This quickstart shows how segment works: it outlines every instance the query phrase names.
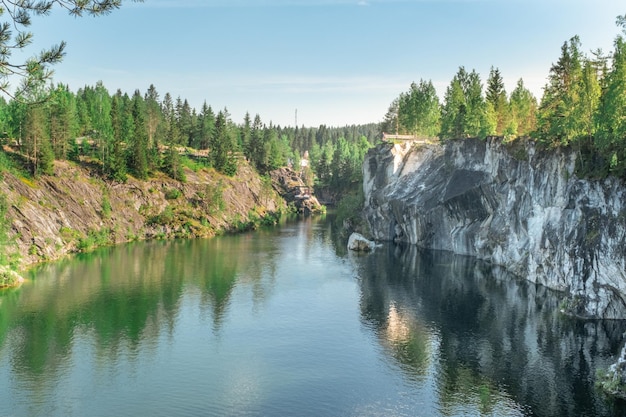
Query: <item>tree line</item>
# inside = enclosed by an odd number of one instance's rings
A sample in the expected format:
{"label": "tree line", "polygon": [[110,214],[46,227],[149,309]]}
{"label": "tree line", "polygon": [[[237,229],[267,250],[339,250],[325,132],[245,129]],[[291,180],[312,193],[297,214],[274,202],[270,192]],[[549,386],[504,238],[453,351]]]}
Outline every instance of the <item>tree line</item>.
{"label": "tree line", "polygon": [[5,144],[11,144],[23,157],[22,163],[31,175],[53,175],[53,160],[79,160],[88,158],[99,166],[103,176],[118,181],[125,181],[128,175],[144,180],[157,171],[161,171],[178,180],[185,181],[184,166],[190,162],[212,168],[227,175],[235,175],[240,161],[244,158],[262,174],[289,164],[300,170],[300,160],[306,155],[310,161],[302,175],[313,185],[314,178],[318,185],[342,188],[360,180],[361,165],[365,152],[375,141],[378,135],[377,124],[334,127],[322,125],[317,128],[289,127],[263,123],[259,114],[252,117],[247,113],[241,123],[235,123],[226,108],[216,111],[205,101],[198,112],[186,99],[174,98],[167,92],[162,98],[153,84],[142,94],[138,89],[131,95],[118,90],[112,95],[100,81],[95,86],[85,86],[74,93],[65,84],[53,84],[27,89],[11,100],[0,99],[0,128]]}
{"label": "tree line", "polygon": [[447,140],[452,138],[502,136],[509,140],[520,137],[528,137],[550,147],[569,146],[579,152],[579,170],[582,174],[602,177],[610,174],[626,179],[626,15],[617,17],[616,23],[622,32],[614,40],[614,52],[607,54],[598,49],[586,54],[582,51],[579,37],[575,36],[562,45],[560,58],[551,66],[541,101],[537,100],[520,79],[511,93],[507,94],[500,70],[492,67],[484,88],[478,72],[460,67],[448,86],[441,102],[431,81],[421,80],[417,83],[412,83],[408,91],[401,93],[390,105],[381,125],[383,131]]}

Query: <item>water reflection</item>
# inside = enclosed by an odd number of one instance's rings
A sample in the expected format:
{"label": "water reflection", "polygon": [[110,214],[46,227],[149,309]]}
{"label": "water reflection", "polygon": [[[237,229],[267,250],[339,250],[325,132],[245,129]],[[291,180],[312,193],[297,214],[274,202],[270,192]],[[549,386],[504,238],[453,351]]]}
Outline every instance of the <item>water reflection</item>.
{"label": "water reflection", "polygon": [[[131,361],[138,359],[141,348],[143,356],[157,346],[161,337],[173,337],[185,294],[195,294],[199,299],[200,313],[212,320],[214,333],[219,333],[230,304],[231,295],[236,285],[251,287],[252,303],[258,306],[273,292],[278,256],[294,249],[280,247],[280,235],[274,230],[259,230],[254,233],[195,241],[153,241],[103,249],[29,271],[28,281],[20,288],[5,290],[0,295],[0,359],[9,355],[13,374],[33,390],[33,383],[49,389],[71,363],[75,338],[87,335],[91,338],[97,361],[114,363],[121,355]],[[313,220],[292,223],[290,244],[300,241],[297,255],[306,262],[311,245],[307,242],[320,237],[312,234]]]}
{"label": "water reflection", "polygon": [[542,287],[519,281],[499,268],[486,265],[471,258],[456,256],[443,252],[420,251],[416,248],[389,245],[368,256],[355,258],[361,280],[362,301],[361,306],[362,317],[377,333],[396,361],[417,380],[422,380],[435,361],[439,408],[442,415],[455,415],[473,403],[480,414],[508,414],[556,416],[563,415],[612,415],[616,412],[625,412],[623,405],[604,400],[594,387],[595,368],[606,366],[617,352],[626,323],[614,321],[583,322],[569,319],[558,314],[559,295]]}
{"label": "water reflection", "polygon": [[[559,295],[507,275],[503,271],[469,258],[389,244],[364,257],[348,253],[332,223],[310,218],[281,228],[202,241],[151,242],[103,250],[32,271],[29,281],[20,288],[0,292],[0,376],[9,375],[11,381],[0,382],[0,415],[83,415],[77,400],[98,396],[102,405],[118,404],[111,415],[172,415],[172,410],[215,410],[215,414],[262,414],[287,415],[297,409],[300,415],[475,415],[604,416],[626,414],[622,404],[606,400],[594,388],[595,370],[613,362],[626,327],[623,322],[586,322],[568,319],[558,315]],[[125,388],[137,381],[154,385],[139,392],[153,396],[150,404],[140,403]],[[21,398],[22,405],[12,405],[13,398]],[[93,393],[82,385],[92,383]]]}

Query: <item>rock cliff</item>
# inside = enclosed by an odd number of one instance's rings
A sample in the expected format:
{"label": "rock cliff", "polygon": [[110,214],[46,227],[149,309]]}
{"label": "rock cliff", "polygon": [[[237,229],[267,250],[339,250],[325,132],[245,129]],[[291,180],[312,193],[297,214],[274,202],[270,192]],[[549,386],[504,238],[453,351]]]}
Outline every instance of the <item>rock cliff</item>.
{"label": "rock cliff", "polygon": [[375,240],[407,242],[426,248],[450,251],[459,254],[474,256],[505,267],[511,272],[530,281],[564,292],[567,296],[562,306],[568,313],[585,318],[626,319],[626,187],[614,177],[599,181],[579,179],[574,174],[576,154],[567,150],[545,150],[530,142],[519,141],[509,146],[496,137],[484,141],[473,139],[450,141],[443,144],[384,144],[369,151],[364,162],[365,217]]}
{"label": "rock cliff", "polygon": [[70,253],[92,249],[99,246],[153,238],[208,237],[227,231],[253,227],[263,218],[286,208],[285,202],[274,190],[270,181],[264,180],[246,163],[241,162],[237,175],[229,177],[205,168],[195,172],[186,168],[187,181],[183,183],[158,173],[148,181],[140,181],[131,177],[124,183],[102,180],[88,164],[78,165],[64,161],[56,161],[53,176],[43,176],[35,180],[4,172],[0,184],[0,192],[6,199],[8,208],[7,217],[11,225],[10,235],[16,244],[13,249],[19,253],[22,268],[41,261],[57,259]]}

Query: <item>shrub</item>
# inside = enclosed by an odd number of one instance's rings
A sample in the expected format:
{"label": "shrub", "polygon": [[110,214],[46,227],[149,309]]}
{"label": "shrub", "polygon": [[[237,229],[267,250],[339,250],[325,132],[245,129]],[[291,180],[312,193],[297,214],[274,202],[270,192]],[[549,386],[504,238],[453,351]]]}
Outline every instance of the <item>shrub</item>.
{"label": "shrub", "polygon": [[102,201],[101,205],[103,218],[110,218],[112,210],[112,207],[109,199],[107,194],[105,192],[102,197]]}
{"label": "shrub", "polygon": [[0,288],[5,287],[14,286],[21,282],[23,279],[18,273],[5,266],[0,266]]}
{"label": "shrub", "polygon": [[112,243],[111,240],[111,233],[110,229],[105,228],[100,230],[90,230],[87,235],[87,236],[83,238],[79,238],[77,245],[77,250],[81,252],[86,252],[94,249],[99,247],[106,246]]}
{"label": "shrub", "polygon": [[171,206],[167,206],[160,214],[153,216],[148,220],[148,224],[153,225],[167,225],[173,223],[174,219],[174,214],[173,210]]}
{"label": "shrub", "polygon": [[175,188],[170,188],[172,189],[168,189],[165,193],[165,199],[168,200],[174,200],[179,198],[182,194],[180,190]]}

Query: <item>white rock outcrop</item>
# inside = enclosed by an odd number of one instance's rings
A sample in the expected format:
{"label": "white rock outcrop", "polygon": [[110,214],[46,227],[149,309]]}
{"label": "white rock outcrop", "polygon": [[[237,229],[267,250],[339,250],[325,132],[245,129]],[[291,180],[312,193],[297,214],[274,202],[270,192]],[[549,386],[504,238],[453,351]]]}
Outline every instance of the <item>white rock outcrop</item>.
{"label": "white rock outcrop", "polygon": [[505,267],[514,273],[530,281],[568,293],[567,312],[581,317],[626,319],[626,188],[619,180],[612,178],[597,181],[580,179],[574,175],[576,157],[575,153],[563,150],[542,150],[531,142],[516,142],[508,146],[496,137],[485,140],[470,139],[449,141],[444,144],[386,144],[370,150],[364,163],[365,216],[375,240],[408,242],[425,248],[451,251],[458,254],[474,256]]}
{"label": "white rock outcrop", "polygon": [[348,242],[348,249],[353,251],[362,252],[368,252],[372,250],[376,247],[376,243],[367,239],[362,235],[355,232],[350,235]]}

